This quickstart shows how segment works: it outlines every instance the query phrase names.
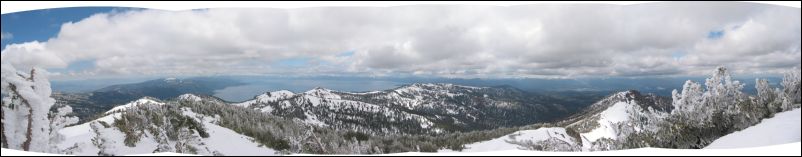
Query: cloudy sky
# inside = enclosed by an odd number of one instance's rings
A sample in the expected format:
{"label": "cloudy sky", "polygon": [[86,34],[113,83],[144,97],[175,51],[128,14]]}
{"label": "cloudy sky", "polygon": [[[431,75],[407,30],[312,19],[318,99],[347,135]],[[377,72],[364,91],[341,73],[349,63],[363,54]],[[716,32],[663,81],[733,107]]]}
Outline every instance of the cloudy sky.
{"label": "cloudy sky", "polygon": [[428,5],[393,7],[325,7],[294,9],[240,8],[175,11],[115,8],[78,8],[42,10],[2,15],[2,62],[21,68],[35,66],[48,68],[56,79],[120,76],[280,75],[409,76],[428,76],[473,78],[520,77],[543,78],[663,76],[690,76],[705,75],[717,66],[726,66],[737,74],[762,75],[775,75],[800,65],[800,9],[775,5],[728,2],[706,3],[650,3],[633,5],[577,4],[544,4],[504,7],[494,6]]}

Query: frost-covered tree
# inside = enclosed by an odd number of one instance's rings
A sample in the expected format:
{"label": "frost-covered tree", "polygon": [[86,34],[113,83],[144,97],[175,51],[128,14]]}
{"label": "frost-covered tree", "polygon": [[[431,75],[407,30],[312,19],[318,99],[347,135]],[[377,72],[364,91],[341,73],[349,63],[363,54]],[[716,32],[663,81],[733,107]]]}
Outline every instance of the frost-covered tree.
{"label": "frost-covered tree", "polygon": [[674,110],[672,110],[672,114],[678,115],[683,118],[686,117],[695,117],[699,116],[700,112],[695,112],[702,108],[701,105],[704,99],[704,93],[703,89],[700,84],[689,80],[688,79],[683,86],[681,94],[676,89],[672,91],[672,102],[674,106]]}
{"label": "frost-covered tree", "polygon": [[66,106],[58,108],[55,112],[51,112],[49,117],[50,121],[50,130],[49,134],[50,140],[50,152],[55,153],[62,152],[57,146],[57,144],[63,141],[65,137],[57,132],[68,125],[75,124],[79,121],[77,117],[71,116],[67,116],[67,114],[72,113],[72,107],[64,105]]}
{"label": "frost-covered tree", "polygon": [[[61,109],[57,109],[58,112],[49,115],[51,107],[55,104],[55,100],[50,97],[51,93],[50,84],[46,76],[46,71],[38,68],[34,68],[27,73],[18,71],[11,64],[5,63],[2,66],[2,78],[0,82],[2,86],[2,121],[2,147],[27,151],[59,153],[55,146],[61,137],[56,132],[64,126],[75,122],[76,119],[64,117],[72,110],[67,108]],[[52,122],[50,118],[55,118]]]}
{"label": "frost-covered tree", "polygon": [[722,67],[718,67],[715,74],[710,78],[706,79],[705,85],[707,90],[705,100],[706,105],[714,108],[715,109],[723,110],[728,114],[738,114],[736,113],[732,113],[738,111],[736,103],[743,100],[745,96],[742,91],[744,84],[732,79],[726,68]]}
{"label": "frost-covered tree", "polygon": [[764,79],[756,79],[756,83],[755,87],[757,90],[758,97],[757,98],[757,103],[762,104],[768,103],[773,100],[774,100],[776,96],[773,89],[770,88],[768,80]]}
{"label": "frost-covered tree", "polygon": [[678,93],[675,89],[672,93],[673,103],[675,109],[671,112],[678,115],[683,120],[692,124],[703,125],[711,122],[712,116],[720,112],[726,115],[732,115],[737,114],[740,110],[737,104],[745,99],[745,95],[742,91],[744,84],[738,81],[732,79],[726,68],[722,67],[718,67],[711,77],[705,80],[705,88],[702,88],[700,84],[690,81],[686,81],[682,93]]}
{"label": "frost-covered tree", "polygon": [[781,112],[783,109],[782,105],[785,99],[786,101],[785,94],[781,89],[777,88],[773,89],[769,87],[769,82],[765,79],[756,79],[757,97],[755,103],[757,105],[762,105],[766,107],[767,114],[772,114],[777,112]]}
{"label": "frost-covered tree", "polygon": [[784,89],[776,88],[772,89],[768,81],[764,79],[756,79],[757,96],[751,97],[742,92],[744,85],[738,81],[733,80],[725,68],[719,67],[711,77],[705,80],[704,88],[699,84],[688,80],[684,86],[681,93],[674,89],[672,94],[674,109],[666,119],[668,123],[659,125],[661,129],[652,134],[648,134],[639,137],[655,137],[647,139],[649,145],[654,146],[672,148],[702,148],[714,140],[729,133],[749,127],[759,123],[761,119],[769,117],[775,113],[798,107],[793,101],[794,97],[798,97],[799,79],[799,70],[794,70],[785,75],[782,85]]}
{"label": "frost-covered tree", "polygon": [[786,95],[791,103],[796,103],[796,104],[800,103],[801,99],[802,99],[800,95],[802,95],[802,87],[800,84],[800,68],[798,67],[790,71],[788,71],[785,75],[784,73],[783,81],[781,85],[784,87],[783,91]]}

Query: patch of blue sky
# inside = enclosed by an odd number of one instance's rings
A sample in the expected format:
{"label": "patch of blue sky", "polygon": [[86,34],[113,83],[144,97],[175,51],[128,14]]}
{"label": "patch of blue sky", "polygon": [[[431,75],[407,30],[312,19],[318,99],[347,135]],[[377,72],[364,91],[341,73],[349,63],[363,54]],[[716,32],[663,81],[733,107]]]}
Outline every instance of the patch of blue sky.
{"label": "patch of blue sky", "polygon": [[707,38],[710,39],[719,39],[723,37],[725,35],[725,31],[723,30],[714,30],[709,32],[708,33]]}
{"label": "patch of blue sky", "polygon": [[687,53],[683,51],[675,51],[671,53],[673,54],[672,55],[673,59],[678,60],[682,58],[687,55]]}
{"label": "patch of blue sky", "polygon": [[62,24],[70,22],[76,22],[99,13],[111,13],[124,12],[130,10],[137,10],[141,8],[108,7],[70,7],[66,8],[59,8],[32,10],[28,11],[9,13],[1,15],[0,30],[4,33],[12,34],[14,38],[10,38],[0,41],[3,49],[10,44],[37,41],[43,42],[57,35]]}

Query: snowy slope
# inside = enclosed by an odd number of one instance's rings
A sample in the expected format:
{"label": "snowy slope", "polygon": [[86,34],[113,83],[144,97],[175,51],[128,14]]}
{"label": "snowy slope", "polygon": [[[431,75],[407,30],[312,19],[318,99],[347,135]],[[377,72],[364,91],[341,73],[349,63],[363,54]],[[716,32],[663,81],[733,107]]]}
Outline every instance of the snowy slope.
{"label": "snowy slope", "polygon": [[[520,131],[503,137],[481,142],[465,145],[467,152],[500,150],[521,149],[518,145],[508,142],[513,135],[523,133],[521,137],[530,138],[525,140],[531,140],[533,143],[544,147],[535,148],[546,150],[565,151],[587,151],[608,150],[607,145],[608,141],[600,141],[603,139],[615,140],[623,134],[653,129],[646,126],[640,125],[644,122],[633,120],[633,116],[646,116],[652,118],[662,118],[664,112],[651,110],[643,110],[642,106],[651,107],[653,106],[664,105],[665,102],[660,102],[658,97],[648,94],[644,95],[636,91],[626,91],[613,94],[595,103],[584,111],[562,122],[557,123],[563,127],[544,128],[533,130]],[[580,135],[575,139],[567,136],[565,128],[573,129]],[[548,137],[560,137],[559,140],[563,142],[547,141]],[[524,142],[520,138],[518,142]]]}
{"label": "snowy slope", "polygon": [[764,146],[789,143],[802,141],[800,137],[801,130],[800,126],[802,115],[802,109],[797,108],[797,109],[776,114],[774,117],[762,120],[761,123],[743,130],[726,135],[716,140],[704,149],[730,148],[740,148],[749,147]]}
{"label": "snowy slope", "polygon": [[589,141],[595,141],[602,138],[608,138],[612,139],[616,138],[615,130],[612,128],[612,124],[623,122],[628,120],[627,113],[627,108],[631,107],[631,105],[627,103],[623,102],[618,102],[600,114],[599,119],[597,122],[600,126],[597,128],[587,133],[580,134],[583,138]]}
{"label": "snowy slope", "polygon": [[[518,140],[519,141],[530,140],[534,142],[548,139],[550,137],[556,137],[560,140],[567,142],[573,143],[573,140],[570,139],[571,137],[567,135],[564,128],[556,127],[550,128],[541,128],[533,130],[528,130],[518,131],[514,133],[498,138],[486,141],[479,142],[470,144],[466,144],[464,149],[460,152],[484,152],[488,151],[511,150],[517,150],[519,146],[506,141]],[[457,152],[457,151],[446,149],[437,151],[440,152]]]}
{"label": "snowy slope", "polygon": [[[119,117],[121,113],[114,113],[90,122],[62,129],[58,132],[65,136],[65,141],[59,144],[60,149],[64,149],[75,146],[80,147],[71,155],[81,155],[85,156],[88,155],[93,156],[98,154],[99,149],[93,145],[91,140],[95,137],[94,130],[90,127],[90,123],[97,121],[102,121],[108,124],[112,124],[115,118]],[[114,154],[131,154],[152,153],[157,144],[154,140],[148,138],[144,138],[136,143],[136,147],[130,147],[124,146],[124,144],[121,140],[111,142],[112,148],[120,148],[118,149],[112,149]],[[110,139],[124,139],[124,133],[113,127],[99,130],[101,133]]]}
{"label": "snowy slope", "polygon": [[[616,139],[617,133],[614,128],[614,124],[619,123],[625,122],[629,120],[628,114],[629,110],[635,105],[629,103],[623,102],[617,102],[612,106],[608,108],[602,112],[598,115],[598,121],[595,122],[600,125],[598,127],[589,132],[585,133],[579,133],[584,143],[591,143],[603,138]],[[592,145],[586,144],[582,146],[584,150],[590,150]]]}
{"label": "snowy slope", "polygon": [[736,149],[676,149],[654,148],[644,148],[610,151],[578,152],[559,152],[539,151],[517,150],[507,150],[503,149],[484,152],[441,152],[433,153],[413,152],[389,154],[383,154],[378,156],[633,156],[656,155],[683,156],[798,156],[801,154],[799,149],[802,143],[797,142],[788,144],[760,147]]}
{"label": "snowy slope", "polygon": [[217,151],[227,156],[253,156],[276,155],[276,151],[272,149],[265,147],[260,144],[253,142],[253,138],[239,134],[232,130],[214,124],[217,120],[208,116],[197,114],[187,108],[183,108],[184,115],[194,117],[203,123],[206,130],[210,136],[207,138],[203,138],[203,141],[210,150]]}
{"label": "snowy slope", "polygon": [[245,136],[237,133],[232,130],[216,125],[206,122],[204,125],[211,137],[203,139],[210,149],[216,150],[227,156],[254,155],[275,155],[276,151],[272,149],[265,147],[260,147],[258,143],[254,143],[251,137]]}
{"label": "snowy slope", "polygon": [[[90,124],[92,122],[102,121],[108,124],[112,124],[116,118],[120,118],[120,111],[124,111],[130,108],[146,104],[152,104],[163,105],[164,103],[146,97],[135,101],[133,101],[124,105],[118,106],[104,113],[108,114],[105,116],[82,124],[64,128],[59,131],[68,141],[71,139],[82,139],[80,137],[88,137],[86,133],[91,133]],[[63,142],[66,143],[71,143],[69,142]]]}
{"label": "snowy slope", "polygon": [[665,106],[671,103],[662,98],[652,94],[642,94],[637,91],[626,91],[613,94],[603,99],[598,101],[580,113],[578,113],[565,121],[559,122],[562,126],[576,130],[580,135],[582,142],[582,151],[591,151],[608,150],[612,149],[608,143],[620,140],[620,137],[635,133],[646,131],[653,131],[657,129],[650,120],[661,119],[665,118],[670,112]]}
{"label": "snowy slope", "polygon": [[[115,140],[110,144],[113,148],[111,153],[118,155],[147,154],[151,153],[157,148],[158,144],[152,137],[154,136],[146,131],[144,136],[137,142],[135,147],[129,147],[124,145],[122,139],[125,139],[125,135],[115,127],[113,125],[115,119],[120,117],[122,113],[115,111],[125,111],[131,107],[148,104],[164,105],[165,104],[148,98],[144,98],[128,104],[117,107],[111,110],[108,115],[86,123],[62,129],[58,132],[65,136],[65,141],[59,144],[60,148],[64,149],[78,145],[79,150],[74,151],[73,155],[97,155],[99,149],[93,145],[91,140],[95,137],[94,130],[90,127],[90,123],[100,121],[105,122],[113,127],[100,129],[100,132],[109,139]],[[195,113],[187,109],[185,109],[183,114],[195,118],[203,124],[210,137],[201,139],[210,152],[218,152],[224,155],[275,155],[276,151],[269,148],[260,146],[260,144],[253,142],[252,138],[237,133],[232,130],[214,124],[216,119]],[[186,96],[192,100],[190,95]],[[170,145],[176,144],[172,141]]]}
{"label": "snowy slope", "polygon": [[[58,146],[63,149],[75,146],[79,146],[79,149],[75,151],[73,155],[97,155],[99,149],[93,145],[91,140],[95,137],[94,131],[90,126],[91,123],[96,122],[104,122],[109,125],[113,124],[115,119],[119,118],[122,113],[119,113],[136,106],[150,104],[163,105],[164,103],[148,98],[142,98],[124,105],[118,106],[106,112],[109,115],[82,124],[64,128],[58,132],[64,136],[65,140]],[[115,148],[127,148],[125,149],[114,149],[114,154],[121,154],[152,153],[156,146],[157,145],[155,141],[148,139],[143,139],[136,143],[137,147],[126,147],[122,141],[115,141],[110,144]],[[111,128],[102,129],[100,132],[112,139],[124,139],[124,134],[112,126]]]}
{"label": "snowy slope", "polygon": [[[545,140],[550,137],[557,137],[561,140],[570,143],[577,144],[570,139],[570,138],[562,127],[554,127],[550,128],[542,128],[534,130],[529,130],[519,131],[512,134],[491,140],[465,145],[463,152],[477,152],[501,150],[513,150],[518,149],[519,145],[512,144],[506,141],[513,140],[530,140],[534,142]],[[615,139],[618,136],[613,124],[625,122],[629,120],[628,113],[634,106],[634,104],[623,102],[618,102],[604,110],[594,117],[599,126],[588,132],[579,134],[582,139],[582,143],[591,143],[603,138]],[[584,151],[590,150],[592,145],[584,144],[583,149]],[[441,150],[444,152],[448,152],[452,150]]]}

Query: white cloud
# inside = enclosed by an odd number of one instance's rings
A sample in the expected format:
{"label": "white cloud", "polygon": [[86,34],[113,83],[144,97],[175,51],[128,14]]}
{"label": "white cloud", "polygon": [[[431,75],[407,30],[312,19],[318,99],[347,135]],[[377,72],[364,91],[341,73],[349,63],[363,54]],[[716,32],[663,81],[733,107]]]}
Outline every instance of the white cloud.
{"label": "white cloud", "polygon": [[[732,24],[725,29],[725,35],[719,39],[708,39],[695,43],[691,49],[692,54],[690,54],[681,61],[689,66],[698,67],[711,67],[715,64],[725,65],[734,69],[749,69],[758,72],[762,70],[770,70],[774,68],[782,68],[800,65],[800,42],[802,42],[800,35],[800,25],[799,10],[789,10],[776,9],[761,12],[744,21]],[[788,14],[798,14],[789,18]]]}
{"label": "white cloud", "polygon": [[13,38],[13,34],[12,34],[8,32],[0,32],[0,40],[4,40],[11,39]]}
{"label": "white cloud", "polygon": [[[190,11],[169,11],[147,10],[110,14],[98,14],[77,22],[63,24],[58,36],[47,41],[12,45],[3,50],[3,61],[51,67],[66,67],[69,63],[81,60],[96,60],[95,69],[82,74],[110,75],[243,74],[326,74],[371,75],[413,74],[464,77],[549,77],[674,75],[707,73],[715,65],[727,65],[746,73],[762,73],[798,66],[800,61],[800,9],[749,3],[727,2],[670,2],[621,6],[588,4],[575,5],[561,4],[547,4],[506,7],[484,6],[457,6],[347,7],[288,9],[214,9]],[[309,65],[290,69],[276,65],[281,61],[294,58],[310,58]],[[721,39],[707,39],[707,33],[715,30],[725,30]],[[676,59],[673,54],[679,51],[687,54]],[[339,56],[344,52],[354,50],[352,56]],[[32,58],[41,58],[46,61],[33,61]]]}
{"label": "white cloud", "polygon": [[9,45],[2,51],[2,61],[6,63],[10,63],[19,69],[30,69],[35,66],[42,67],[62,67],[67,66],[67,62],[62,58],[55,53],[51,51],[47,48],[47,43],[42,43],[36,41],[19,44],[15,44]]}

